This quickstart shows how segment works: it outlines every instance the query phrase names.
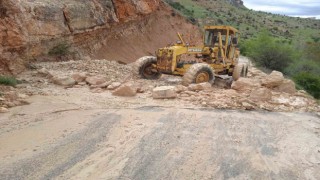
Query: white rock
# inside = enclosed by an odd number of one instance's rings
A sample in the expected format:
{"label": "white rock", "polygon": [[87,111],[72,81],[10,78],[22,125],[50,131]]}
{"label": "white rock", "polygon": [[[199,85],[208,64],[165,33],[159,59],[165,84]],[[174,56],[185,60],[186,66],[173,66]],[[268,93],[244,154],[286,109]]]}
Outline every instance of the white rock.
{"label": "white rock", "polygon": [[272,71],[272,73],[264,78],[263,80],[262,78],[262,85],[269,88],[272,88],[280,86],[283,82],[284,81],[284,77],[282,73],[277,71]]}
{"label": "white rock", "polygon": [[259,88],[261,86],[259,82],[252,79],[246,78],[240,78],[236,81],[233,81],[232,85],[231,86],[232,89],[242,92],[240,91],[250,91],[254,89]]}
{"label": "white rock", "polygon": [[208,82],[203,82],[205,83],[194,84],[190,84],[188,87],[189,90],[194,91],[198,91],[207,90],[211,89],[212,85]]}
{"label": "white rock", "polygon": [[270,89],[264,88],[260,88],[258,89],[254,89],[250,94],[249,98],[253,101],[267,101],[271,100],[272,96],[272,93]]}
{"label": "white rock", "polygon": [[53,77],[52,79],[53,83],[58,84],[56,85],[67,86],[72,86],[76,84],[76,82],[73,78],[69,77]]}
{"label": "white rock", "polygon": [[295,84],[292,80],[289,80],[287,79],[283,81],[282,84],[281,84],[277,87],[275,89],[276,91],[283,92],[287,93],[292,94],[296,93],[296,89]]}
{"label": "white rock", "polygon": [[175,87],[173,86],[159,86],[161,87],[157,87],[153,89],[153,98],[156,99],[168,99],[175,98],[177,97],[177,93],[175,91]]}
{"label": "white rock", "polygon": [[114,82],[110,84],[107,88],[109,90],[113,90],[119,87],[120,85],[121,87],[121,83],[119,82]]}
{"label": "white rock", "polygon": [[28,95],[24,94],[18,94],[18,98],[23,99],[25,99],[29,97]]}
{"label": "white rock", "polygon": [[102,76],[91,76],[93,77],[88,77],[86,78],[86,82],[91,85],[98,85],[102,84],[106,82],[106,77]]}
{"label": "white rock", "polygon": [[122,85],[115,90],[112,94],[116,96],[120,96],[129,97],[135,96],[137,93],[137,88],[132,84],[124,84]]}
{"label": "white rock", "polygon": [[86,80],[87,76],[87,74],[85,73],[74,73],[72,76],[72,77],[77,83],[84,82]]}
{"label": "white rock", "polygon": [[178,93],[180,93],[188,90],[188,88],[182,85],[179,85],[175,86],[175,91]]}
{"label": "white rock", "polygon": [[43,69],[38,70],[38,74],[41,74],[39,75],[46,77],[51,78],[54,76],[45,68],[41,68]]}

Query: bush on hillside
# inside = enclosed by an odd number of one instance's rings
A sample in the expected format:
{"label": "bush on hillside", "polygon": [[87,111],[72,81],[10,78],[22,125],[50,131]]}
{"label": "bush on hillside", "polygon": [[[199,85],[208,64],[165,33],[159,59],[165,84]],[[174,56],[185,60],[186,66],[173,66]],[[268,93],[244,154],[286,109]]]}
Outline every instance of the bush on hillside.
{"label": "bush on hillside", "polygon": [[70,46],[66,43],[63,43],[59,44],[55,46],[51,49],[50,50],[48,53],[49,55],[54,56],[64,56],[70,53]]}
{"label": "bush on hillside", "polygon": [[257,66],[268,69],[282,71],[282,72],[293,62],[295,55],[295,54],[292,48],[287,44],[276,42],[276,39],[271,36],[270,36],[268,32],[265,31],[260,34],[259,34],[257,38],[246,41],[241,47],[242,47],[241,51],[246,55],[252,58],[252,59],[256,64]]}
{"label": "bush on hillside", "polygon": [[18,83],[17,79],[13,78],[15,77],[4,76],[0,76],[0,84],[9,86],[13,86],[13,87],[17,85]]}
{"label": "bush on hillside", "polygon": [[313,74],[308,72],[301,72],[297,74],[294,77],[295,82],[299,85],[303,87],[307,92],[313,96],[318,99],[320,99],[320,78],[317,74]]}

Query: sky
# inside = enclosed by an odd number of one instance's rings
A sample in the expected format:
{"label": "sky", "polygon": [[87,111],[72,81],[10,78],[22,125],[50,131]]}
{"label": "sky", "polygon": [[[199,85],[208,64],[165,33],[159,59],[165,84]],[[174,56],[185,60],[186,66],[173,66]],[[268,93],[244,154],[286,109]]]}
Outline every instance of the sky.
{"label": "sky", "polygon": [[257,10],[274,13],[277,14],[282,14],[290,16],[307,17],[315,17],[320,20],[320,0],[265,0],[261,1],[253,0],[243,0],[246,7],[250,9]]}

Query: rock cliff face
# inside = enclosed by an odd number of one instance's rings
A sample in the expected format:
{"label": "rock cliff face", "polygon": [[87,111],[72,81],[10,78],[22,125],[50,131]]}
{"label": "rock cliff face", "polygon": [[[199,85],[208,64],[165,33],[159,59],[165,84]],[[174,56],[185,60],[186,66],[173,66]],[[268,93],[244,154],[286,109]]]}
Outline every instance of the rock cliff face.
{"label": "rock cliff face", "polygon": [[[62,0],[58,1],[46,0],[0,0],[0,51],[1,55],[0,60],[0,72],[7,72],[16,73],[20,72],[28,61],[46,57],[51,49],[61,44],[67,44],[71,48],[70,58],[81,58],[88,55],[106,59],[118,57],[114,54],[109,57],[112,53],[114,49],[118,50],[123,47],[132,48],[128,43],[144,44],[140,40],[152,40],[152,34],[173,37],[173,31],[178,30],[180,28],[189,29],[193,27],[185,22],[182,17],[177,16],[160,0]],[[149,50],[145,51],[135,51],[130,57],[134,59],[153,48],[164,45],[164,42],[153,43],[153,47],[148,46]],[[156,20],[167,19],[163,30],[159,24],[157,30],[153,27],[158,24]],[[124,61],[128,61],[129,55],[124,56],[122,52],[120,60]],[[145,36],[136,39],[132,38],[142,34]],[[113,46],[110,42],[117,43],[120,47]],[[121,51],[126,52],[125,48]]]}
{"label": "rock cliff face", "polygon": [[242,0],[229,0],[230,3],[235,6],[240,7],[244,6],[244,4]]}

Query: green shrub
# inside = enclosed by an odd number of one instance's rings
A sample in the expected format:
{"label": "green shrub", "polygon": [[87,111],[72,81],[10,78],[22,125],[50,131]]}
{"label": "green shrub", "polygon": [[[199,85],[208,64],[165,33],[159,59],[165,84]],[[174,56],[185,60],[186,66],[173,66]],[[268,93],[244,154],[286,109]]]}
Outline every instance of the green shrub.
{"label": "green shrub", "polygon": [[292,63],[295,58],[296,54],[292,48],[292,47],[287,44],[283,43],[277,42],[277,39],[272,37],[268,32],[265,31],[260,34],[259,34],[257,38],[246,41],[246,42],[241,46],[246,48],[242,49],[241,48],[242,53],[252,58],[252,59],[256,64],[257,66],[268,69],[282,71],[282,72]]}
{"label": "green shrub", "polygon": [[66,43],[60,43],[62,44],[58,44],[58,45],[53,47],[48,53],[49,55],[54,56],[62,56],[66,55],[70,53],[69,48],[71,47]]}
{"label": "green shrub", "polygon": [[18,82],[14,77],[4,76],[0,76],[0,84],[10,86],[15,86],[19,83]]}
{"label": "green shrub", "polygon": [[313,96],[318,99],[320,98],[320,79],[319,75],[315,74],[312,74],[308,72],[300,72],[294,76],[294,81],[299,85],[303,87],[307,92]]}

